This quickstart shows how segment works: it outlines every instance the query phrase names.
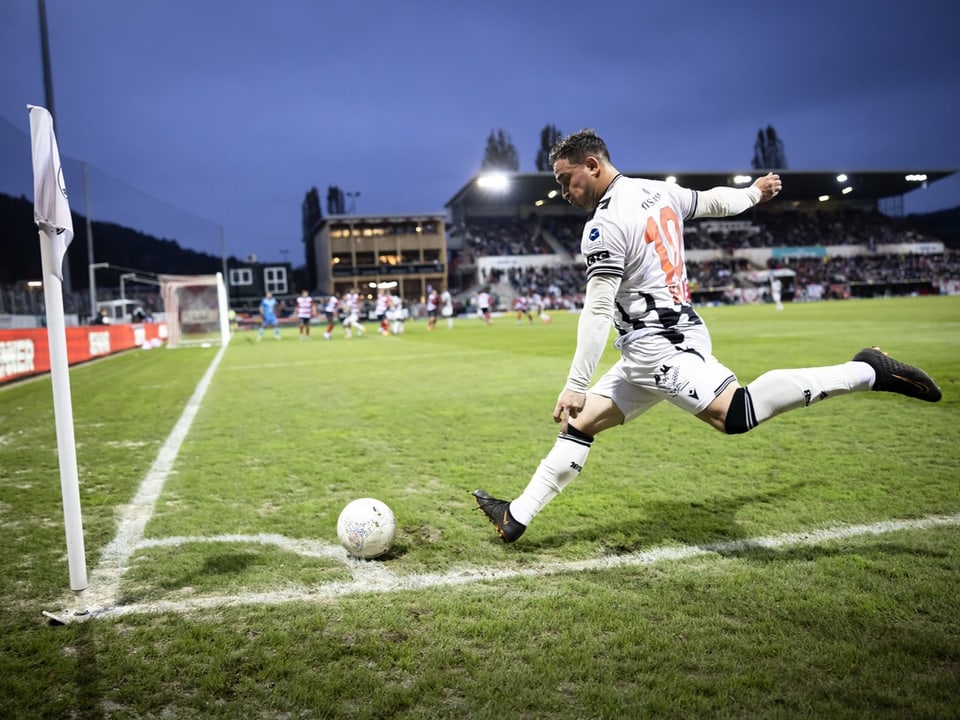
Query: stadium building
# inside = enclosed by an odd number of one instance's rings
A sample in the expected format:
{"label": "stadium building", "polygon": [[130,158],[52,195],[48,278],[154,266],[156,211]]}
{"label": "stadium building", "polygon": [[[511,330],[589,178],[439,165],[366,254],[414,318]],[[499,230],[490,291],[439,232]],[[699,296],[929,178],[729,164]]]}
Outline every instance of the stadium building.
{"label": "stadium building", "polygon": [[355,288],[365,295],[375,294],[378,287],[390,287],[405,300],[415,301],[427,294],[429,287],[439,288],[445,284],[447,272],[447,232],[445,215],[439,213],[418,215],[333,215],[319,220],[313,227],[308,238],[308,260],[312,259],[312,284],[322,293],[340,295]]}

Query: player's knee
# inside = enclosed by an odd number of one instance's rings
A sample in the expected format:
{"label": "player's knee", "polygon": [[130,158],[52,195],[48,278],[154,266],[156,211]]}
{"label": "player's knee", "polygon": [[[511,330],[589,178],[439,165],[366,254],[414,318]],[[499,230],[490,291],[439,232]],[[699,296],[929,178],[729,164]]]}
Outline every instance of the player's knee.
{"label": "player's knee", "polygon": [[743,387],[739,387],[735,391],[726,415],[724,430],[728,435],[745,433],[757,425],[749,390]]}

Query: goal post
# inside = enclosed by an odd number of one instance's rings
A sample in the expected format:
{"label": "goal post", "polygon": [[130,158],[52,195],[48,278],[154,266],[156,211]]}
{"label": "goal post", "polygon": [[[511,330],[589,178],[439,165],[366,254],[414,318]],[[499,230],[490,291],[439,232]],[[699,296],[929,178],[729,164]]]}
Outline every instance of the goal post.
{"label": "goal post", "polygon": [[168,331],[168,347],[173,348],[192,345],[213,344],[228,345],[230,338],[227,292],[222,273],[208,275],[159,275],[161,294]]}

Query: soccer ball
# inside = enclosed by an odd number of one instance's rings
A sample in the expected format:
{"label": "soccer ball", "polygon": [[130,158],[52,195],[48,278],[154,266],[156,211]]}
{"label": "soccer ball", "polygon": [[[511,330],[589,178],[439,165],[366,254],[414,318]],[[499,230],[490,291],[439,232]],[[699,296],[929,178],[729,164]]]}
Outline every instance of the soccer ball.
{"label": "soccer ball", "polygon": [[352,501],[345,506],[338,519],[337,530],[339,540],[349,554],[359,558],[369,559],[381,556],[390,550],[396,536],[396,521],[393,513],[387,505],[375,498],[361,498]]}

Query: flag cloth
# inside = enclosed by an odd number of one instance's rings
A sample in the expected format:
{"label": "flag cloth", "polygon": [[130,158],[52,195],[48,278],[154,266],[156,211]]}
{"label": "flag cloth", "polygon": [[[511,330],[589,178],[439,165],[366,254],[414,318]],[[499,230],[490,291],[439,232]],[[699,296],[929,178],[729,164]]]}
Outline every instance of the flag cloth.
{"label": "flag cloth", "polygon": [[39,228],[53,237],[55,270],[59,279],[63,281],[62,264],[66,251],[73,238],[74,232],[57,142],[54,131],[52,117],[46,108],[28,105],[31,133],[34,182],[34,211],[35,221]]}

